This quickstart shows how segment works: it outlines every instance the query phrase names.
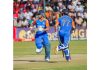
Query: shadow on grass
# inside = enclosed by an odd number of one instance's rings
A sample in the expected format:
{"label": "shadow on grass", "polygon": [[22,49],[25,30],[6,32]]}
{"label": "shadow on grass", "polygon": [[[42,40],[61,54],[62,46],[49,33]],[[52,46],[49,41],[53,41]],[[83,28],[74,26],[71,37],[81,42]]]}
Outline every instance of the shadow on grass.
{"label": "shadow on grass", "polygon": [[[13,60],[16,61],[20,61],[31,62],[46,62],[48,61],[38,60]],[[47,63],[58,63],[59,61],[50,61]],[[64,62],[65,61],[61,61],[60,62]]]}

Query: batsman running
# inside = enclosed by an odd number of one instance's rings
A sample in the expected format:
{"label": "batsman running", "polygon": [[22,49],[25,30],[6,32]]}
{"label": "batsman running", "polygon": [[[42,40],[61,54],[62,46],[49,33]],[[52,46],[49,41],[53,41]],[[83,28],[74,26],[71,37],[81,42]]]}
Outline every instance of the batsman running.
{"label": "batsman running", "polygon": [[48,37],[47,31],[49,30],[49,24],[48,20],[44,18],[44,13],[41,13],[38,15],[39,17],[40,18],[33,23],[36,25],[37,32],[36,30],[35,38],[36,50],[37,53],[40,53],[41,52],[43,47],[45,48],[45,61],[49,61],[50,59],[50,43]]}
{"label": "batsman running", "polygon": [[68,14],[68,10],[67,9],[63,9],[62,12],[62,16],[56,20],[56,25],[55,23],[56,32],[58,27],[59,27],[58,31],[59,41],[60,39],[60,44],[57,46],[56,51],[61,51],[62,49],[62,53],[63,52],[65,56],[64,56],[67,61],[70,61],[71,59],[70,55],[69,46],[70,39],[72,27],[75,28],[75,26],[72,19]]}

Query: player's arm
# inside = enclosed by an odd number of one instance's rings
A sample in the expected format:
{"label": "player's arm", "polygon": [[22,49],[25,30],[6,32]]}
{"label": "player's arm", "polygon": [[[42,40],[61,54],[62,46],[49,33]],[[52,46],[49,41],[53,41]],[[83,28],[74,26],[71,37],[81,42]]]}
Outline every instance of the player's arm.
{"label": "player's arm", "polygon": [[55,33],[57,30],[58,25],[59,27],[59,22],[57,18],[55,25]]}
{"label": "player's arm", "polygon": [[46,20],[46,29],[45,27],[44,31],[48,31],[50,28],[49,22],[50,21]]}
{"label": "player's arm", "polygon": [[76,22],[72,21],[72,26],[75,30],[75,23]]}

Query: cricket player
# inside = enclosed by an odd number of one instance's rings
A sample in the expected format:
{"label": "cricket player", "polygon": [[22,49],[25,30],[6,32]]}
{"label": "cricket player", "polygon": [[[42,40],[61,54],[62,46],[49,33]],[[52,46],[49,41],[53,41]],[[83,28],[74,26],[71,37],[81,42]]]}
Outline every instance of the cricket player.
{"label": "cricket player", "polygon": [[57,51],[58,51],[62,50],[64,54],[67,61],[70,61],[71,60],[70,55],[69,47],[68,44],[69,46],[71,32],[72,27],[75,28],[75,26],[72,19],[68,14],[68,10],[67,9],[63,9],[62,12],[62,17],[58,18],[55,25],[56,29],[59,27],[58,32],[58,34],[60,42],[59,46],[57,46]]}
{"label": "cricket player", "polygon": [[50,43],[48,37],[47,31],[49,30],[49,24],[48,20],[44,18],[44,13],[40,13],[39,16],[38,21],[37,19],[34,23],[36,26],[37,31],[36,32],[35,37],[36,51],[38,53],[40,53],[41,52],[43,47],[45,48],[45,61],[49,61],[50,59]]}

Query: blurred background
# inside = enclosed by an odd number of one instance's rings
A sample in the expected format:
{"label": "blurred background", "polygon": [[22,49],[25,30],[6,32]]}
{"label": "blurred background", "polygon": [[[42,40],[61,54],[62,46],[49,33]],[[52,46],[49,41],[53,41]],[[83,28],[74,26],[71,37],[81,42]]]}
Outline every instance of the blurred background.
{"label": "blurred background", "polygon": [[31,26],[33,26],[33,24],[34,20],[38,18],[38,13],[43,13],[45,14],[45,18],[49,21],[50,26],[50,30],[48,31],[49,39],[51,40],[55,40],[59,39],[57,37],[57,33],[54,32],[54,27],[53,27],[55,24],[55,20],[62,16],[61,11],[62,13],[62,9],[66,9],[66,7],[69,11],[69,14],[73,20],[74,24],[75,22],[76,29],[72,29],[71,40],[86,40],[87,38],[87,32],[86,34],[87,26],[87,0],[14,0],[13,3],[13,37],[14,41],[33,41],[34,39],[34,34],[36,33],[32,32],[29,32]]}

